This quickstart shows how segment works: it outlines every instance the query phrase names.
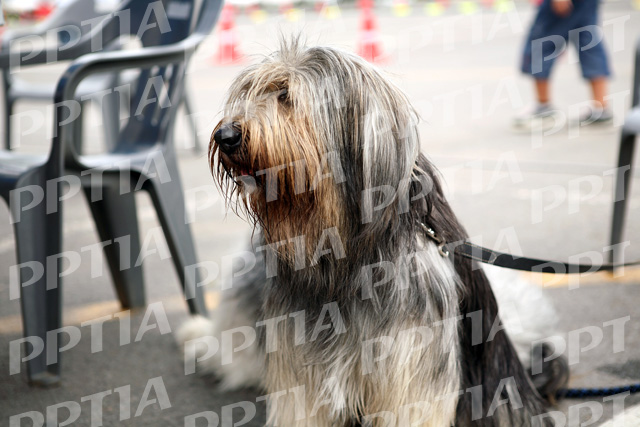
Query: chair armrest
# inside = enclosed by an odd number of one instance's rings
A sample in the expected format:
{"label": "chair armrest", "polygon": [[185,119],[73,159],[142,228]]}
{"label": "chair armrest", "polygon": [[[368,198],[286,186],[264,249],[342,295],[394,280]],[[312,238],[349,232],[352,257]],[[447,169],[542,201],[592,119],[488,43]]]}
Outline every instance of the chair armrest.
{"label": "chair armrest", "polygon": [[119,51],[103,52],[84,55],[73,62],[59,79],[54,96],[54,127],[54,137],[51,151],[53,156],[65,157],[68,164],[73,164],[75,160],[71,150],[73,131],[77,121],[68,121],[59,116],[66,117],[68,113],[64,111],[65,106],[73,105],[75,92],[80,83],[89,76],[98,73],[122,71],[128,69],[142,69],[178,63],[186,62],[207,35],[196,33],[181,42],[167,46],[151,47],[128,51]]}
{"label": "chair armrest", "polygon": [[120,51],[104,52],[84,55],[73,62],[59,79],[54,97],[54,102],[59,103],[73,100],[75,90],[82,80],[93,74],[108,72],[119,72],[127,69],[146,68],[187,61],[204,38],[204,35],[195,34],[181,42],[168,46],[158,46],[126,51]]}

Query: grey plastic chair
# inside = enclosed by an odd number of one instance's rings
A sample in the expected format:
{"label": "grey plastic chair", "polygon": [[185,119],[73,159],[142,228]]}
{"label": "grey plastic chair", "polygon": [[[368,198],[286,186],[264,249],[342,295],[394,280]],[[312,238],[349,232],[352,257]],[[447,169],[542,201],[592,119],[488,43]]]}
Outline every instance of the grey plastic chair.
{"label": "grey plastic chair", "polygon": [[[636,45],[632,99],[632,106],[631,110],[627,115],[622,127],[619,147],[618,168],[616,172],[615,180],[616,184],[614,196],[611,233],[610,242],[612,246],[619,244],[623,241],[625,224],[632,174],[632,166],[636,142],[636,137],[640,132],[640,38]],[[623,251],[612,251],[610,257],[612,263],[618,264],[623,262],[622,255]]]}
{"label": "grey plastic chair", "polygon": [[[120,253],[120,245],[107,245],[105,252],[117,292],[123,307],[137,307],[145,304],[141,266],[134,265],[140,248],[134,190],[145,190],[150,193],[172,255],[191,313],[207,315],[198,272],[186,268],[197,264],[193,240],[185,215],[184,201],[172,139],[177,109],[184,89],[184,71],[193,53],[215,25],[221,6],[221,0],[162,0],[171,30],[162,34],[158,26],[146,31],[141,38],[143,48],[138,50],[92,53],[81,56],[73,62],[59,80],[55,94],[55,131],[49,156],[28,156],[0,150],[0,194],[10,205],[16,235],[18,264],[33,262],[44,267],[44,275],[27,286],[31,276],[20,270],[21,298],[24,333],[25,337],[39,337],[45,344],[45,350],[27,362],[29,383],[44,386],[57,384],[60,372],[59,350],[46,340],[47,332],[61,327],[61,288],[58,263],[46,263],[46,257],[60,253],[62,246],[61,205],[57,200],[52,204],[40,203],[29,209],[22,209],[34,204],[32,198],[16,197],[14,192],[36,187],[41,189],[43,197],[47,201],[47,182],[65,175],[80,176],[102,241],[126,237],[130,239],[129,251]],[[98,156],[81,156],[77,151],[77,120],[64,123],[70,113],[65,105],[74,100],[78,88],[83,80],[98,73],[123,71],[127,69],[141,69],[130,99],[135,107],[145,96],[145,88],[150,79],[161,77],[171,106],[158,102],[149,104],[129,117],[119,133],[116,143],[109,153]],[[80,41],[78,49],[85,50],[95,36],[109,41],[120,35],[117,17],[106,20]],[[119,7],[130,10],[132,32],[139,28],[147,7],[154,0],[127,0]],[[91,190],[100,185],[102,198],[91,201]],[[14,52],[3,52],[0,56],[0,64],[10,60]],[[97,171],[103,179],[98,183],[91,179]],[[132,191],[119,191],[123,183],[129,184]],[[22,60],[22,67],[39,58]]]}
{"label": "grey plastic chair", "polygon": [[[5,51],[10,48],[11,44],[22,38],[37,37],[43,39],[51,32],[57,35],[58,49],[64,49],[78,42],[78,38],[87,33],[96,20],[105,19],[109,16],[109,12],[96,9],[96,0],[71,0],[57,8],[46,20],[31,28],[5,31],[2,38],[2,50]],[[12,127],[11,120],[16,102],[26,100],[52,103],[55,87],[55,81],[50,84],[26,82],[18,77],[12,68],[3,68],[2,72],[4,95],[4,122],[5,138],[4,145],[9,151],[12,147]],[[108,148],[114,144],[119,128],[118,106],[101,97],[100,93],[111,89],[122,83],[117,73],[94,75],[82,82],[76,93],[76,100],[88,104],[92,102],[99,105],[102,117],[105,144]],[[188,120],[192,130],[195,152],[200,151],[195,123],[193,120]],[[189,119],[192,117],[191,101],[188,95],[183,98],[185,113]],[[121,48],[120,41],[114,40],[105,50],[117,50]],[[77,131],[83,132],[82,116],[80,116]],[[82,147],[78,146],[76,150],[80,151]],[[76,59],[68,56],[65,59]]]}

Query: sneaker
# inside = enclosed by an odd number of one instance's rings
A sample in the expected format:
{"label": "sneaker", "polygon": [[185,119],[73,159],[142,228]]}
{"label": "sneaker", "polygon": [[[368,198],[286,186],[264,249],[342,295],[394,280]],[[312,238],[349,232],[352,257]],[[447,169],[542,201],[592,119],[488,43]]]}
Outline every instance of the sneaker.
{"label": "sneaker", "polygon": [[613,119],[613,115],[610,109],[606,107],[604,108],[593,106],[589,107],[584,107],[581,111],[579,116],[576,121],[576,124],[580,126],[597,125],[604,125],[612,123]]}
{"label": "sneaker", "polygon": [[517,115],[513,119],[513,127],[517,130],[525,131],[538,130],[546,131],[552,129],[556,124],[557,119],[559,118],[558,111],[554,109],[550,103],[546,103],[544,104],[538,104],[525,110]]}

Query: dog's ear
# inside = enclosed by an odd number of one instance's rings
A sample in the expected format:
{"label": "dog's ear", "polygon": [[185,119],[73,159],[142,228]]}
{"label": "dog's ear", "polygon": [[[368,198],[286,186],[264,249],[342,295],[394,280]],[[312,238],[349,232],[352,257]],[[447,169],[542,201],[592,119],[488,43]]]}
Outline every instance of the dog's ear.
{"label": "dog's ear", "polygon": [[410,203],[408,220],[414,224],[420,222],[427,224],[449,243],[460,241],[466,237],[467,233],[458,220],[445,196],[440,178],[440,173],[422,153],[417,158],[414,169],[409,198]]}
{"label": "dog's ear", "polygon": [[[387,230],[391,231],[400,224],[400,216],[409,212],[416,195],[422,192],[429,194],[431,185],[429,174],[417,167],[416,160],[419,154],[420,143],[417,126],[418,116],[406,99],[395,87],[390,87],[385,97],[372,96],[367,101],[360,132],[360,152],[362,193],[361,209],[364,228],[363,232],[379,235]],[[424,191],[419,190],[420,185],[425,186]]]}
{"label": "dog's ear", "polygon": [[411,182],[406,199],[408,200],[408,211],[414,219],[429,223],[435,205],[437,201],[443,198],[442,191],[437,169],[431,163],[421,152],[417,157],[412,173]]}
{"label": "dog's ear", "polygon": [[363,168],[363,186],[361,203],[362,233],[377,238],[396,231],[398,227],[412,227],[421,222],[432,227],[448,241],[456,241],[464,237],[465,233],[446,199],[440,180],[439,172],[420,151],[420,144],[417,126],[417,117],[407,102],[407,109],[396,116],[393,125],[388,124],[390,131],[381,133],[372,131],[366,143],[371,148],[363,150],[362,156]]}

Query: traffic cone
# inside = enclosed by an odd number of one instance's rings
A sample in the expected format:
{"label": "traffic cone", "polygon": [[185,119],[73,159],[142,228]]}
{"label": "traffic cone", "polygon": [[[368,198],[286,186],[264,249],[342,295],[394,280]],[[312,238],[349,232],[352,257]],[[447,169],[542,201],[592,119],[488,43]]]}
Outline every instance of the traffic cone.
{"label": "traffic cone", "polygon": [[358,54],[366,60],[370,62],[382,62],[384,61],[381,44],[377,29],[377,22],[373,10],[369,8],[362,9],[361,30],[358,50]]}
{"label": "traffic cone", "polygon": [[47,1],[42,1],[38,6],[33,12],[33,15],[34,19],[38,20],[42,20],[49,16],[54,9],[54,7],[51,3]]}
{"label": "traffic cone", "polygon": [[238,48],[238,39],[235,31],[234,14],[233,6],[229,5],[225,5],[220,16],[219,47],[215,60],[216,64],[223,65],[235,64],[241,62],[242,58]]}

